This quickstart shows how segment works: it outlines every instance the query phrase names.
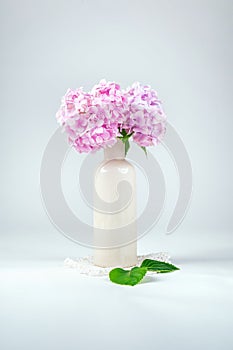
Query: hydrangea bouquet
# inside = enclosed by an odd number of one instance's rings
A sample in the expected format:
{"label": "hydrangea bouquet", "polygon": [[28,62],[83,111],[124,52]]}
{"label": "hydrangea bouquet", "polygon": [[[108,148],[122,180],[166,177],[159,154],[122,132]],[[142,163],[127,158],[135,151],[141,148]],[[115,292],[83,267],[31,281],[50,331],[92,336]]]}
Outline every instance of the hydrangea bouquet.
{"label": "hydrangea bouquet", "polygon": [[68,139],[71,145],[79,152],[91,152],[114,145],[120,138],[125,145],[125,155],[130,147],[129,138],[135,142],[146,152],[146,147],[156,145],[161,141],[165,133],[166,127],[166,118],[156,92],[150,86],[141,84],[136,82],[130,87],[125,90],[121,89],[119,84],[112,82],[108,82],[101,80],[99,84],[95,85],[90,92],[84,92],[82,88],[68,90],[62,99],[60,107],[56,115],[57,121],[63,128],[68,135]]}

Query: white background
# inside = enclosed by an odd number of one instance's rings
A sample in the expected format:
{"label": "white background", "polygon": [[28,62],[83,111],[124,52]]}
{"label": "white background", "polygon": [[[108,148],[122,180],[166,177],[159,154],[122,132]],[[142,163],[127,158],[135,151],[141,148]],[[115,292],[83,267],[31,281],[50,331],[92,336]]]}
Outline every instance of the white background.
{"label": "white background", "polygon": [[[232,27],[233,3],[229,0],[196,1],[186,0],[140,1],[86,0],[66,1],[2,0],[0,4],[1,42],[1,170],[0,174],[1,188],[0,213],[1,217],[0,246],[0,348],[5,350],[18,349],[114,349],[169,348],[192,349],[231,349],[232,309],[232,137],[233,124],[232,119],[232,59]],[[153,281],[131,288],[112,285],[107,279],[96,279],[79,276],[76,271],[62,269],[64,258],[91,254],[90,250],[65,239],[51,224],[44,211],[40,196],[39,183],[40,162],[47,143],[57,125],[54,117],[62,96],[68,87],[84,86],[87,90],[102,78],[118,81],[124,88],[136,80],[149,84],[158,91],[169,120],[173,124],[185,143],[192,162],[194,178],[194,191],[190,210],[184,222],[174,234],[167,236],[165,230],[176,199],[178,179],[169,155],[160,147],[152,152],[160,161],[167,183],[167,200],[164,214],[155,230],[139,241],[139,253],[169,251],[173,262],[181,267],[181,272],[157,277]],[[77,154],[70,157],[78,162]]]}

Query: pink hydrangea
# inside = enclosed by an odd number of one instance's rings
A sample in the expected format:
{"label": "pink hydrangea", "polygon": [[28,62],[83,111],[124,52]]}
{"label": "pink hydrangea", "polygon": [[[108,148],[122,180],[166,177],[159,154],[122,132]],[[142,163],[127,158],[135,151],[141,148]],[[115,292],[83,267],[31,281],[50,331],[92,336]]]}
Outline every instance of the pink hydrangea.
{"label": "pink hydrangea", "polygon": [[74,90],[69,89],[63,98],[60,108],[56,115],[57,120],[67,133],[69,141],[76,150],[81,153],[86,152],[95,151],[103,147],[112,146],[117,141],[117,137],[119,133],[118,127],[119,123],[118,119],[122,119],[121,114],[115,113],[113,106],[115,101],[107,103],[102,97],[97,94],[91,93],[84,93],[82,88]]}
{"label": "pink hydrangea", "polygon": [[156,91],[149,86],[141,84],[137,82],[125,91],[125,95],[127,99],[129,115],[123,127],[129,131],[129,132],[133,132],[133,140],[141,146],[145,147],[149,146],[156,145],[163,139],[166,129],[166,117],[161,106],[161,102],[158,98]]}
{"label": "pink hydrangea", "polygon": [[125,118],[125,113],[127,113],[128,106],[127,104],[127,100],[125,96],[124,91],[121,90],[120,85],[114,82],[106,82],[105,80],[101,80],[99,84],[94,86],[92,90],[91,89],[91,94],[96,98],[94,99],[99,100],[101,105],[106,107],[109,111],[109,115],[111,119],[111,121],[115,121],[118,125],[118,127],[121,127]]}
{"label": "pink hydrangea", "polygon": [[129,134],[132,133],[134,141],[141,146],[145,147],[155,145],[160,142],[165,132],[165,125],[166,119],[156,92],[149,87],[134,83],[131,87],[126,90],[121,90],[120,85],[113,82],[108,82],[101,80],[99,84],[94,86],[90,93],[85,93],[82,88],[73,90],[69,88],[62,100],[60,108],[56,115],[57,121],[63,128],[68,135],[68,140],[79,153],[95,151],[108,146],[112,146],[117,141],[117,137],[121,135],[122,128]]}

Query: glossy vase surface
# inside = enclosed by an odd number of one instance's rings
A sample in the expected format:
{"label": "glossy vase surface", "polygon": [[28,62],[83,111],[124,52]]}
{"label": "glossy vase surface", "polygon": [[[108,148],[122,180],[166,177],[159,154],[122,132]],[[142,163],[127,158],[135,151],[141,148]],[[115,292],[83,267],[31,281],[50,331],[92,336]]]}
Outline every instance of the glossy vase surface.
{"label": "glossy vase surface", "polygon": [[136,215],[136,175],[134,166],[130,162],[125,159],[125,147],[122,141],[118,140],[116,144],[104,150],[104,160],[96,170],[94,178],[94,215],[93,219],[94,229],[94,242],[96,246],[101,247],[101,249],[94,249],[94,264],[98,266],[107,267],[129,267],[137,264],[137,238]]}

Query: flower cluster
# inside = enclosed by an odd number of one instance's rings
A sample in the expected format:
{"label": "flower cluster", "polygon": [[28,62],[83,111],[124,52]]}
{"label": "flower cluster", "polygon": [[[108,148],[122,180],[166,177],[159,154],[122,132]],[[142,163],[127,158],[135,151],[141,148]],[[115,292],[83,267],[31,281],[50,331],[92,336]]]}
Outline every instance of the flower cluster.
{"label": "flower cluster", "polygon": [[156,91],[151,89],[150,86],[144,86],[138,83],[134,83],[131,87],[126,90],[125,95],[127,100],[128,108],[129,113],[125,122],[125,127],[130,131],[128,132],[133,132],[133,140],[139,145],[143,147],[151,146],[156,145],[161,141],[165,133],[166,129],[166,117],[161,106],[161,103],[158,98]]}
{"label": "flower cluster", "polygon": [[131,87],[126,90],[122,90],[118,84],[101,80],[99,84],[94,86],[91,92],[87,93],[81,88],[73,90],[69,88],[62,100],[61,105],[56,115],[57,120],[67,133],[69,141],[78,152],[88,152],[111,146],[117,141],[117,137],[122,136],[122,131],[128,135],[132,135],[133,139],[139,146],[144,147],[158,144],[164,136],[166,124],[166,118],[156,92],[148,86],[144,86],[138,83],[134,83]]}

